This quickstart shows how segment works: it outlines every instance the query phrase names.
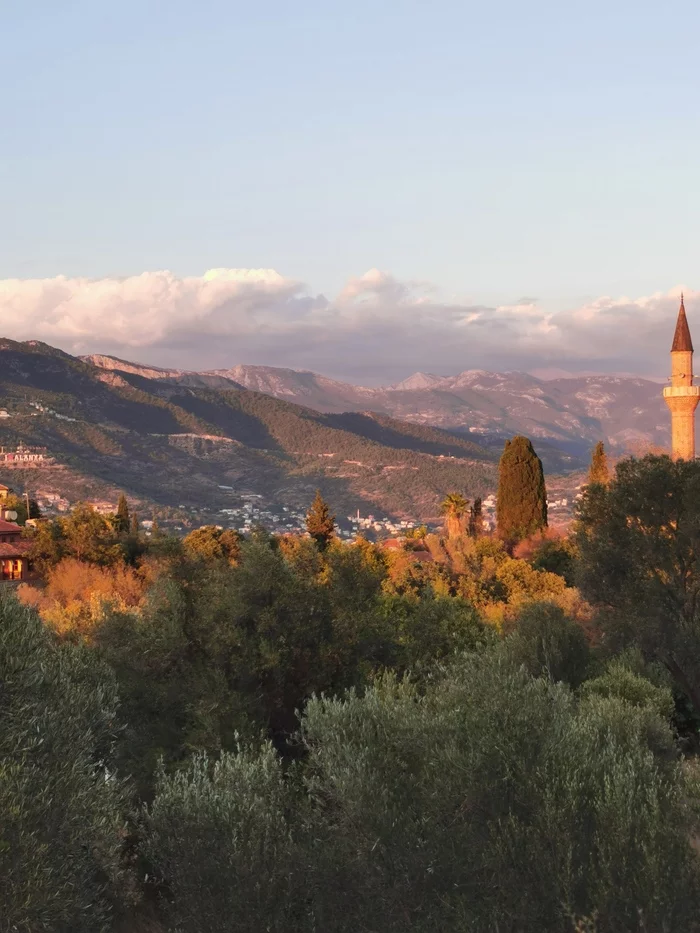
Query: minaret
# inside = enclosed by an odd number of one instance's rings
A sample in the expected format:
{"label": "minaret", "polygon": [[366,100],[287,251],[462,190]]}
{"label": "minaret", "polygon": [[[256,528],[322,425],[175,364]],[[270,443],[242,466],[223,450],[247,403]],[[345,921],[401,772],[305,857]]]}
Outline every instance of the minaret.
{"label": "minaret", "polygon": [[671,412],[672,424],[672,448],[671,453],[674,460],[680,459],[691,460],[695,458],[695,410],[700,400],[700,386],[693,385],[693,347],[684,306],[683,296],[681,294],[681,302],[671,352],[671,385],[663,388],[663,397]]}

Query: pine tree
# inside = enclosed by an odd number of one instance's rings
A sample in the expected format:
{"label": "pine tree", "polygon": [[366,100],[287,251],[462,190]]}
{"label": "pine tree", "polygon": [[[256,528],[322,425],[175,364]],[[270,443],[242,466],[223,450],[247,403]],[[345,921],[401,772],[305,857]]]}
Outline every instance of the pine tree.
{"label": "pine tree", "polygon": [[474,502],[470,510],[469,518],[468,531],[469,537],[476,538],[480,536],[482,531],[482,501],[481,497],[477,497]]}
{"label": "pine tree", "polygon": [[465,517],[468,509],[469,501],[459,493],[453,492],[448,494],[441,504],[440,508],[442,514],[446,516],[445,526],[448,539],[454,539],[458,538],[465,532]]}
{"label": "pine tree", "polygon": [[320,490],[317,490],[314,500],[306,515],[306,527],[309,534],[316,543],[320,550],[325,550],[334,536],[335,526],[335,516],[331,514],[329,506],[321,496]]}
{"label": "pine tree", "polygon": [[115,530],[118,534],[128,534],[130,527],[130,514],[127,500],[124,494],[122,493],[119,498],[115,520],[114,524]]}
{"label": "pine tree", "polygon": [[529,439],[522,436],[517,436],[506,442],[499,464],[499,480],[496,511],[499,536],[506,541],[514,543],[531,535],[547,526],[547,514],[546,491],[542,464]]}
{"label": "pine tree", "polygon": [[610,474],[606,455],[603,442],[602,441],[597,443],[593,451],[588,476],[588,484],[596,483],[606,485],[610,480]]}

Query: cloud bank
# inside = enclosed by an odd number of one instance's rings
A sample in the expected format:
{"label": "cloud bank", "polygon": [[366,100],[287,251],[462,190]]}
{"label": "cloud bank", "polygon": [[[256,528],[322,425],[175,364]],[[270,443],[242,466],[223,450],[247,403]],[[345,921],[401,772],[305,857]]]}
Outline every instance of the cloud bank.
{"label": "cloud bank", "polygon": [[[601,297],[580,307],[546,312],[533,297],[489,308],[445,297],[430,283],[404,282],[376,269],[348,280],[336,297],[315,296],[306,284],[283,276],[271,269],[217,269],[198,277],[179,277],[168,271],[155,271],[124,278],[0,279],[0,334],[16,340],[39,339],[75,354],[108,353],[151,364],[196,369],[227,368],[241,362],[310,369],[357,382],[388,384],[419,370],[448,375],[469,368],[530,370],[552,368],[664,375],[681,288],[637,298]],[[700,312],[700,292],[685,291],[691,330],[695,311]]]}

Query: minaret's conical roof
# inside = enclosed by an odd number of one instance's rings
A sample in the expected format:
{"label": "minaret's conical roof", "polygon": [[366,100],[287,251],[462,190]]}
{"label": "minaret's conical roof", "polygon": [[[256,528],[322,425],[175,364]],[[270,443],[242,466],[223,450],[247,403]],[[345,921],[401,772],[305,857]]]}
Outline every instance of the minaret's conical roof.
{"label": "minaret's conical roof", "polygon": [[685,310],[684,305],[683,295],[681,295],[681,301],[671,352],[682,351],[689,351],[693,352],[693,347]]}

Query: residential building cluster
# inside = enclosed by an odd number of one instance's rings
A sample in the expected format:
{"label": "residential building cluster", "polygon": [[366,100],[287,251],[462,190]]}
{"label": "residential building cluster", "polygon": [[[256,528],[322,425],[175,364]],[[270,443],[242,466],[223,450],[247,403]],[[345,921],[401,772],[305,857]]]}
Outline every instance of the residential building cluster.
{"label": "residential building cluster", "polygon": [[403,520],[401,521],[395,521],[385,516],[381,518],[375,518],[374,514],[366,517],[361,517],[359,510],[355,516],[348,516],[348,521],[352,527],[349,536],[354,536],[358,531],[367,532],[372,532],[381,535],[387,532],[390,536],[404,534],[410,529],[416,527],[416,522]]}
{"label": "residential building cluster", "polygon": [[77,422],[78,419],[65,415],[59,413],[47,406],[35,401],[30,401],[29,406],[37,410],[34,414],[38,413],[47,414],[59,420],[70,422]]}

